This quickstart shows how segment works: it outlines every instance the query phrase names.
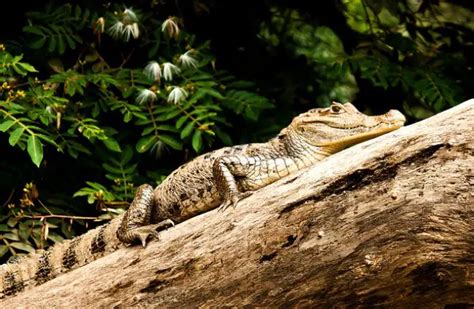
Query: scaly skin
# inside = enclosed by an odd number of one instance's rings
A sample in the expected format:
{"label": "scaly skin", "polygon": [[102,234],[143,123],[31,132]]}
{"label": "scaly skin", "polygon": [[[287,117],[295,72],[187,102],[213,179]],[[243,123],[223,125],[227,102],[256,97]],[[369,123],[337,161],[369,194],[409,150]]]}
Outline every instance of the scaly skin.
{"label": "scaly skin", "polygon": [[257,143],[223,148],[200,156],[183,165],[173,172],[155,189],[148,185],[144,185],[139,188],[134,200],[124,215],[79,237],[56,245],[47,251],[39,251],[13,262],[0,266],[0,298],[15,294],[24,289],[47,281],[62,273],[81,266],[104,255],[128,243],[139,241],[144,247],[149,238],[158,238],[158,231],[219,206],[223,210],[261,188],[298,170],[315,164],[326,157],[353,145],[397,129],[404,124],[405,118],[400,112],[393,110],[381,116],[368,116],[361,113],[350,103],[342,104],[333,102],[329,108],[313,109],[294,118],[290,125],[282,130],[276,137],[265,143]]}

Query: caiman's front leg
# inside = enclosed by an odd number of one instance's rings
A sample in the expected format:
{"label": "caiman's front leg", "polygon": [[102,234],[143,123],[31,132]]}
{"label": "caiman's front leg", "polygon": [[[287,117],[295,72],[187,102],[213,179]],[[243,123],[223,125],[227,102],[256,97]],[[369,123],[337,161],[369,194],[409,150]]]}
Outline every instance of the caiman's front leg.
{"label": "caiman's front leg", "polygon": [[[231,206],[235,206],[237,202],[246,197],[252,194],[250,191],[244,192],[239,191],[235,177],[245,177],[249,168],[250,163],[248,158],[240,158],[237,156],[224,156],[216,159],[213,165],[213,176],[215,184],[223,202],[219,208],[220,212]],[[253,157],[252,161],[256,161]]]}
{"label": "caiman's front leg", "polygon": [[152,186],[146,184],[139,187],[135,196],[129,208],[125,213],[121,223],[120,227],[117,231],[117,236],[119,240],[125,243],[131,243],[138,239],[145,248],[146,242],[149,237],[158,238],[158,231],[162,230],[174,225],[172,221],[168,219],[155,224],[151,224],[151,217],[154,206],[154,192]]}

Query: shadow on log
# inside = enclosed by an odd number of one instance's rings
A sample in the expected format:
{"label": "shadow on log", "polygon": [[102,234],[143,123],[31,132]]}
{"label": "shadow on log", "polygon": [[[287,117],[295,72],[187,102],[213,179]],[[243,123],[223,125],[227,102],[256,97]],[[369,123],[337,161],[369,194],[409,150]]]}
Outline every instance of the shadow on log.
{"label": "shadow on log", "polygon": [[153,242],[146,248],[128,247],[0,303],[1,308],[24,306],[69,307],[125,306],[176,307],[254,306],[275,307],[299,306],[304,307],[359,307],[368,306],[441,308],[474,304],[474,100],[470,100],[436,116],[356,146],[332,156],[315,166],[285,178],[259,191],[224,213],[212,211],[186,221],[163,233],[160,241]]}

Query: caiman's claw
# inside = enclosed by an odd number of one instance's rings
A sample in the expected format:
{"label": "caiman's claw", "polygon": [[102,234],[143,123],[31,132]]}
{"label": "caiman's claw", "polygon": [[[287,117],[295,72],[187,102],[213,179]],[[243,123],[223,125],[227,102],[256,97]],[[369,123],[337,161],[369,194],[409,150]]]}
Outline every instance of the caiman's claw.
{"label": "caiman's claw", "polygon": [[162,231],[175,226],[175,223],[170,219],[166,219],[152,226],[155,226],[155,230],[160,231]]}
{"label": "caiman's claw", "polygon": [[147,241],[150,238],[159,239],[159,232],[167,229],[174,226],[175,225],[173,221],[169,219],[160,222],[156,224],[149,225],[135,228],[134,227],[133,232],[135,235],[135,239],[139,239],[143,247],[146,247]]}
{"label": "caiman's claw", "polygon": [[247,191],[245,192],[239,192],[238,194],[232,195],[232,197],[231,198],[224,201],[218,209],[218,212],[222,212],[229,208],[231,205],[234,209],[235,208],[238,202],[243,199],[251,195],[252,193],[251,191]]}

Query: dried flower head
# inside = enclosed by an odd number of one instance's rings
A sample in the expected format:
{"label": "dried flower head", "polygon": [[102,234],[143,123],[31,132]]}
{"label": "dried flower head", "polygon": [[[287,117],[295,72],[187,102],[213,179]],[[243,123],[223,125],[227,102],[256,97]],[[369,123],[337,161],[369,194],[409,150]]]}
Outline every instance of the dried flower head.
{"label": "dried flower head", "polygon": [[170,17],[164,21],[161,28],[162,32],[168,33],[167,34],[168,36],[177,39],[179,35],[180,31],[176,17]]}

